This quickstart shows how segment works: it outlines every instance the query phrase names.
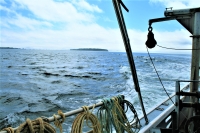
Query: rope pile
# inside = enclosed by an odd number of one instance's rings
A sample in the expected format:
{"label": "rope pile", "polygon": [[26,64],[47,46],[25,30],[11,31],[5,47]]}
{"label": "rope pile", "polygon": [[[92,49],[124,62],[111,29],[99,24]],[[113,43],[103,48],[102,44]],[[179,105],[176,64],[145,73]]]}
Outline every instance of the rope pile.
{"label": "rope pile", "polygon": [[[117,133],[123,133],[125,131],[129,133],[133,133],[131,125],[127,118],[125,113],[121,105],[120,107],[120,104],[122,104],[124,100],[123,101],[122,97],[118,96],[119,97],[114,97],[111,99],[107,99],[103,100],[104,105],[100,107],[97,113],[97,115],[100,121],[101,125],[101,129],[103,133],[108,133],[112,132],[113,128],[113,126]],[[136,111],[135,113],[137,114]]]}
{"label": "rope pile", "polygon": [[112,98],[112,100],[114,105],[112,109],[112,113],[113,115],[115,128],[116,128],[118,133],[123,133],[124,129],[125,130],[129,133],[133,133],[132,128],[131,130],[131,125],[128,120],[125,113],[124,113],[123,109],[120,105],[121,102],[123,102],[121,98],[122,97],[116,97]]}
{"label": "rope pile", "polygon": [[[86,120],[87,126],[93,129],[94,130],[89,132],[97,133],[101,133],[100,123],[99,122],[97,117],[93,114],[92,115],[92,111],[90,112],[88,107],[86,106],[81,107],[83,108],[84,112],[78,114],[73,123],[71,133],[82,133],[83,126],[84,122],[84,120]],[[92,124],[93,125],[89,125],[89,120]],[[94,110],[94,105],[93,108]]]}

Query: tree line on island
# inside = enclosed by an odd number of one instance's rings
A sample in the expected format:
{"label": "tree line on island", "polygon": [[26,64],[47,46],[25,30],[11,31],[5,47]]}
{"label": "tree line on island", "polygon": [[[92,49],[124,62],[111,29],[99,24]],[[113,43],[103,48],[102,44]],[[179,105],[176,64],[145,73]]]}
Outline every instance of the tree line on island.
{"label": "tree line on island", "polygon": [[20,49],[20,48],[8,47],[0,47],[0,49]]}
{"label": "tree line on island", "polygon": [[93,48],[79,48],[77,49],[71,49],[69,50],[80,51],[109,51],[107,49]]}

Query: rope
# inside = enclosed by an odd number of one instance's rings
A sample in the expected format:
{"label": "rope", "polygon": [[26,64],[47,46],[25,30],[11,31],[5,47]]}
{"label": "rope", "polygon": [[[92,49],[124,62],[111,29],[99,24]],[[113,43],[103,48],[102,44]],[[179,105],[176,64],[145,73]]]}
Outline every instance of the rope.
{"label": "rope", "polygon": [[114,105],[111,111],[113,116],[114,124],[115,127],[118,133],[119,133],[123,132],[123,128],[121,127],[124,127],[124,130],[126,128],[124,124],[123,125],[125,118],[126,120],[124,113],[122,112],[123,110],[119,104],[118,101],[118,99],[114,97],[113,99],[112,97],[113,105]]}
{"label": "rope", "polygon": [[112,125],[113,125],[117,133],[123,133],[124,131],[124,130],[129,133],[133,133],[132,128],[131,130],[131,125],[127,118],[125,113],[120,105],[121,102],[123,102],[121,97],[113,97],[112,99],[104,100],[103,101],[104,104],[103,105],[98,111],[97,114],[100,120],[101,126],[102,129],[101,129],[103,133],[107,133],[112,132]]}
{"label": "rope", "polygon": [[[88,107],[86,106],[81,107],[83,108],[84,112],[78,114],[73,123],[71,133],[82,133],[83,126],[84,120],[86,120],[87,126],[93,129],[93,133],[101,133],[100,123],[99,122],[97,117],[93,114],[92,113],[93,110],[95,106],[94,104],[92,111],[90,112]],[[89,125],[88,121],[90,121],[92,124],[93,125]]]}
{"label": "rope", "polygon": [[127,107],[126,112],[125,110],[125,114],[128,110],[128,106],[129,108],[134,115],[133,119],[129,122],[131,123],[134,122],[134,125],[132,125],[134,129],[135,127],[135,131],[133,132],[139,132],[141,126],[140,121],[138,117],[137,113],[134,107],[129,101],[125,100],[123,100],[123,102]]}
{"label": "rope", "polygon": [[7,127],[9,128],[5,128],[1,131],[7,131],[7,133],[14,133],[14,129],[11,127]]}
{"label": "rope", "polygon": [[63,131],[62,128],[62,124],[65,120],[65,116],[63,112],[60,110],[58,110],[58,116],[59,114],[62,118],[62,120],[61,121],[57,120],[55,113],[54,116],[53,114],[55,121],[54,123],[56,127],[60,129],[60,133],[64,132]]}
{"label": "rope", "polygon": [[117,132],[121,133],[120,132],[124,133],[123,132],[123,130],[125,130],[129,133],[133,133],[132,128],[131,130],[131,125],[126,116],[126,114],[125,114],[123,109],[120,105],[120,104],[122,101],[121,97],[113,97],[112,100],[114,104],[112,111],[112,112],[114,119],[114,123],[117,128]]}
{"label": "rope", "polygon": [[157,44],[157,46],[162,48],[175,50],[200,50],[200,49],[184,49],[172,48],[162,46]]}
{"label": "rope", "polygon": [[148,48],[146,47],[148,55],[153,66],[159,80],[165,92],[173,104],[175,105],[175,104],[167,92],[165,88],[159,75],[154,64],[149,52]]}
{"label": "rope", "polygon": [[43,121],[42,118],[37,118],[37,119],[32,121],[29,119],[25,120],[27,121],[23,123],[17,128],[16,133],[37,133],[35,132],[44,133],[56,133],[55,129],[48,123]]}
{"label": "rope", "polygon": [[97,113],[97,115],[100,121],[101,127],[101,129],[102,133],[111,133],[112,131],[112,120],[113,122],[112,117],[111,111],[112,109],[112,104],[110,99],[105,99],[101,102],[103,102],[103,104],[99,109]]}

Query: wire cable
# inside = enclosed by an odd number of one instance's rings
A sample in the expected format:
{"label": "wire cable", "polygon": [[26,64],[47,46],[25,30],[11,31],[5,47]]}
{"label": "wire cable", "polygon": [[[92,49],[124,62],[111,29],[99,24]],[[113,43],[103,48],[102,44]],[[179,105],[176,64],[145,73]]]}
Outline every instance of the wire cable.
{"label": "wire cable", "polygon": [[179,50],[200,50],[200,49],[183,49],[171,48],[162,46],[157,44],[157,46],[162,48],[166,49]]}
{"label": "wire cable", "polygon": [[151,61],[152,64],[156,73],[161,84],[165,92],[174,105],[175,105],[175,104],[167,92],[165,88],[159,75],[154,64],[149,52],[147,46],[146,49],[147,47],[147,52]]}

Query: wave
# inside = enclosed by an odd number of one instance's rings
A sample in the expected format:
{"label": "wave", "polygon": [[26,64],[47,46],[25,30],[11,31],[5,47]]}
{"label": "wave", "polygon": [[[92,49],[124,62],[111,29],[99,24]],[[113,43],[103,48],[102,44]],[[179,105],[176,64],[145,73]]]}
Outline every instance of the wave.
{"label": "wave", "polygon": [[23,114],[17,113],[11,113],[9,114],[4,118],[1,120],[0,121],[0,129],[6,128],[9,127],[15,127],[19,126],[19,123],[23,123],[25,119],[25,116],[21,115]]}
{"label": "wave", "polygon": [[56,74],[45,72],[41,74],[45,75],[46,77],[49,76],[61,76],[58,74]]}

